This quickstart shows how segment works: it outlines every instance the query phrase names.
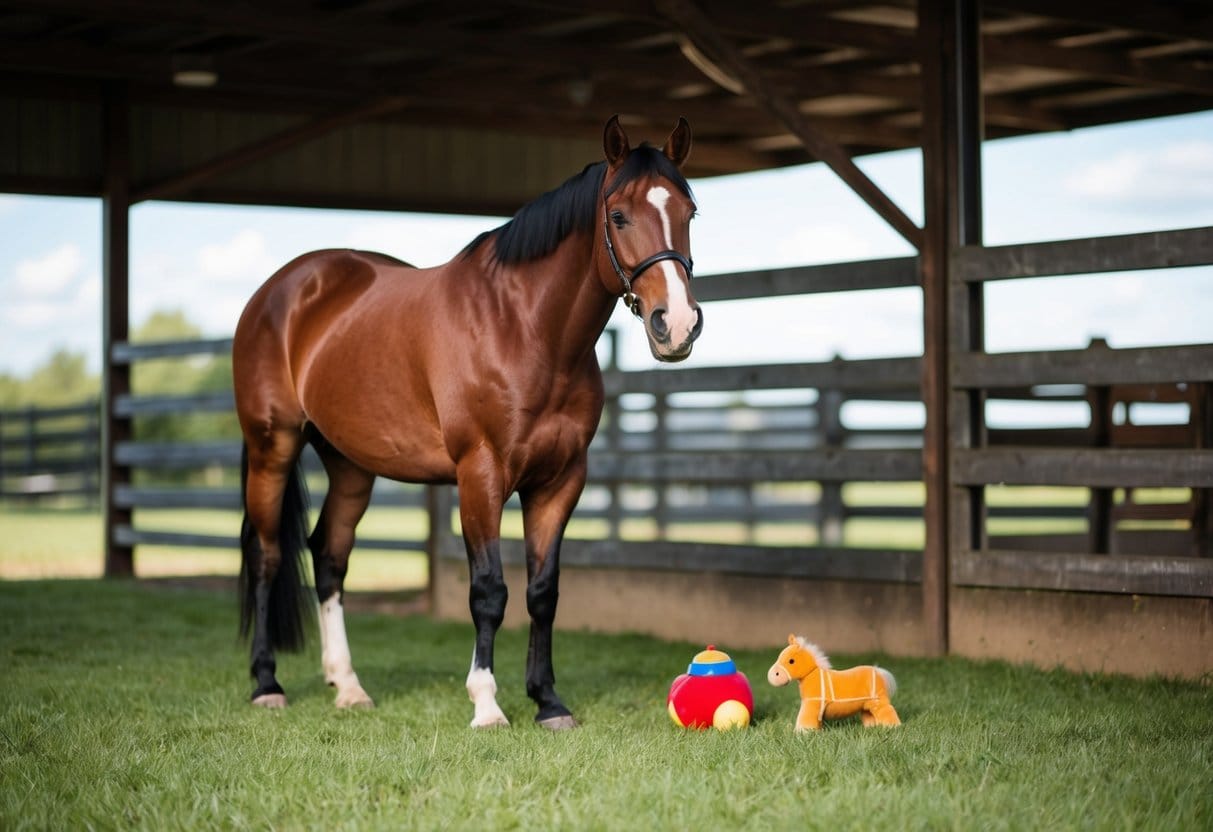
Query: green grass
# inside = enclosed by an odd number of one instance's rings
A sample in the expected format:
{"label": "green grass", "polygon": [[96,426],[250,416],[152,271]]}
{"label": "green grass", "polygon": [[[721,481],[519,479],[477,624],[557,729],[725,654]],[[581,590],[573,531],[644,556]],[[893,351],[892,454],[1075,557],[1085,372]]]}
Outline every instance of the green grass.
{"label": "green grass", "polygon": [[1194,684],[1041,671],[998,663],[837,655],[837,665],[878,659],[897,674],[902,728],[865,730],[855,722],[832,723],[815,735],[794,735],[796,692],[767,686],[764,672],[778,651],[730,651],[754,684],[757,722],[743,733],[685,733],[670,724],[663,705],[668,685],[702,645],[670,644],[641,637],[559,633],[555,642],[560,690],[584,726],[557,736],[534,727],[522,684],[526,631],[503,630],[496,650],[500,701],[515,727],[488,733],[473,732],[463,683],[471,641],[470,625],[352,613],[348,623],[356,668],[379,707],[372,711],[337,712],[320,678],[316,651],[282,658],[279,675],[293,703],[284,713],[250,708],[245,649],[234,641],[234,603],[226,596],[123,582],[0,582],[4,682],[0,687],[0,829],[27,829],[733,829],[1213,829],[1213,688]]}

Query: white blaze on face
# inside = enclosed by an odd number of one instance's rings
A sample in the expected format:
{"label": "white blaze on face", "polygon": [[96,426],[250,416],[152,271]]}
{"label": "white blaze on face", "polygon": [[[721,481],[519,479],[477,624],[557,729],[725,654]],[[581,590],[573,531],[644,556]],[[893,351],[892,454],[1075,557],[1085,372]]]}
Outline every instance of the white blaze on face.
{"label": "white blaze on face", "polygon": [[[666,281],[666,323],[669,329],[672,345],[679,346],[688,341],[698,319],[697,315],[691,303],[687,287],[680,277],[673,261],[664,260],[654,266],[661,269]],[[674,248],[672,238],[671,223],[667,206],[670,195],[669,190],[663,186],[655,186],[648,191],[647,201],[655,207],[661,220],[665,246],[669,251]]]}

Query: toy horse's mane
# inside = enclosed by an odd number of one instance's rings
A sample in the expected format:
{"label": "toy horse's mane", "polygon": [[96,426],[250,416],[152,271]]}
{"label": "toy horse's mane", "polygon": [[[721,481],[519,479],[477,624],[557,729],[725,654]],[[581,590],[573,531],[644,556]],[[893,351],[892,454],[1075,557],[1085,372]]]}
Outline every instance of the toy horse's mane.
{"label": "toy horse's mane", "polygon": [[816,663],[822,669],[833,669],[829,658],[820,647],[806,640],[805,638],[797,636],[797,641],[799,645],[813,656]]}

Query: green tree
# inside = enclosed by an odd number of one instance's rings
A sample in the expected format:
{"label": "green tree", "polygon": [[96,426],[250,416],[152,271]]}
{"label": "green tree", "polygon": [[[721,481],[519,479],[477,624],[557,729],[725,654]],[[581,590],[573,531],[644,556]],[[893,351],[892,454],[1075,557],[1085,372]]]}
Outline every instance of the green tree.
{"label": "green tree", "polygon": [[24,385],[21,379],[6,373],[0,373],[0,409],[10,409],[20,406],[23,401],[23,391]]}
{"label": "green tree", "polygon": [[[199,355],[180,358],[170,358],[141,361],[132,368],[132,391],[138,396],[186,396],[231,389],[230,362],[226,356]],[[195,441],[239,436],[235,416],[229,413],[197,412],[186,411],[137,417],[134,422],[135,437],[140,440],[167,442]],[[144,323],[132,331],[132,342],[179,341],[197,339],[202,331],[180,310],[162,310],[153,313]],[[206,476],[204,472],[177,471],[173,472],[159,472],[153,479],[157,481],[194,481]]]}
{"label": "green tree", "polygon": [[98,396],[100,391],[100,377],[88,371],[85,353],[60,348],[55,351],[45,363],[35,368],[23,385],[20,403],[45,407],[50,407],[76,403]]}

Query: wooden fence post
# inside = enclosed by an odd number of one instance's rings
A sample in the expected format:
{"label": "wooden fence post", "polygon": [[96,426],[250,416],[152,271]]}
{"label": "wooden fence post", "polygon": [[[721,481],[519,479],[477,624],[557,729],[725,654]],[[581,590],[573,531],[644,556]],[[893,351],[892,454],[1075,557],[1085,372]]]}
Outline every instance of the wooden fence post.
{"label": "wooden fence post", "polygon": [[129,132],[129,98],[124,86],[107,90],[104,106],[106,129],[106,172],[103,205],[103,412],[102,416],[103,438],[102,500],[105,556],[104,573],[106,577],[128,577],[134,574],[134,547],[117,539],[118,529],[131,526],[132,510],[117,504],[117,490],[131,481],[131,468],[117,461],[116,452],[118,444],[132,439],[131,417],[117,415],[115,408],[118,398],[130,394],[130,364],[114,360],[114,345],[127,341],[129,329],[129,213],[130,201]]}
{"label": "wooden fence post", "polygon": [[[818,523],[819,544],[825,546],[841,546],[843,541],[844,521],[844,507],[842,497],[842,483],[838,481],[821,481],[820,486],[821,491],[819,500]],[[819,399],[816,406],[819,420],[819,432],[822,448],[842,448],[845,436],[841,418],[841,408],[844,402],[844,395],[840,390],[818,390]],[[841,361],[841,356],[835,356],[835,361]]]}
{"label": "wooden fence post", "polygon": [[950,264],[956,248],[982,245],[981,162],[982,117],[980,35],[981,3],[976,0],[920,0],[918,41],[922,70],[923,175],[925,225],[919,263],[923,290],[924,351],[921,390],[926,412],[923,446],[925,544],[922,567],[924,647],[928,654],[946,654],[949,646],[949,594],[953,551],[969,549],[984,536],[984,498],[982,489],[953,487],[950,468],[953,449],[977,447],[984,443],[984,398],[980,390],[953,392],[950,374],[953,356],[983,350],[983,296],[980,282],[953,289]]}

